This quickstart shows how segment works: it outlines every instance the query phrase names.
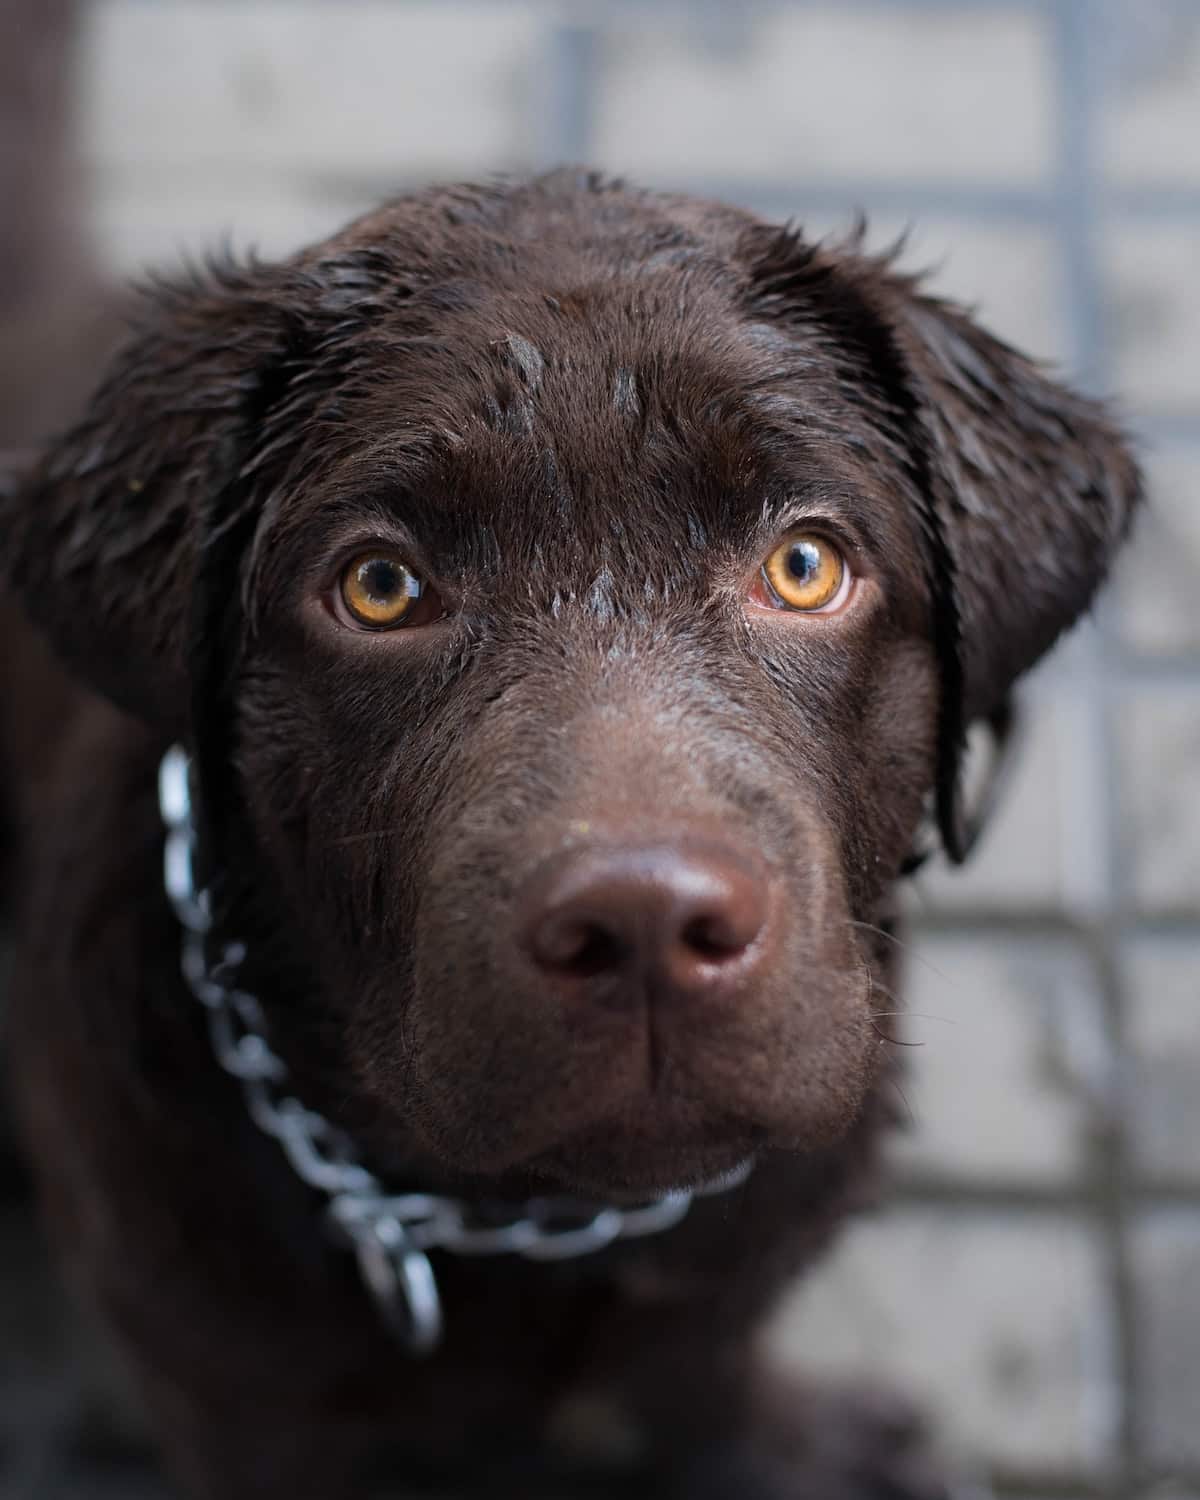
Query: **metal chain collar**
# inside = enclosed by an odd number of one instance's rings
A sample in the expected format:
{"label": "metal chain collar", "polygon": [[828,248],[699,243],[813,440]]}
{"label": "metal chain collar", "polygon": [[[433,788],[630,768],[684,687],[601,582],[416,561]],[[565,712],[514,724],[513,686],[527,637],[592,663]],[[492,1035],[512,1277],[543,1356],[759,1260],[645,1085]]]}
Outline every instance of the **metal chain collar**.
{"label": "metal chain collar", "polygon": [[355,1250],[360,1273],[385,1321],[409,1355],[429,1354],[439,1343],[443,1325],[440,1295],[427,1251],[439,1249],[462,1255],[516,1254],[534,1261],[564,1260],[599,1251],[618,1240],[646,1236],[671,1228],[687,1214],[694,1196],[725,1192],[746,1179],[750,1164],[694,1192],[676,1191],[637,1207],[623,1208],[560,1197],[535,1198],[513,1206],[500,1220],[460,1199],[425,1193],[393,1193],[361,1163],[351,1138],[288,1091],[288,1069],[269,1044],[264,1013],[257,998],[238,986],[237,976],[247,954],[243,943],[216,940],[208,889],[198,888],[193,867],[197,840],[186,751],[177,745],[166,752],[159,770],[159,808],[166,829],[163,884],[183,932],[182,973],[193,995],[205,1009],[214,1053],[221,1067],[240,1082],[253,1123],[277,1141],[300,1180],[325,1196],[327,1221],[340,1240]]}

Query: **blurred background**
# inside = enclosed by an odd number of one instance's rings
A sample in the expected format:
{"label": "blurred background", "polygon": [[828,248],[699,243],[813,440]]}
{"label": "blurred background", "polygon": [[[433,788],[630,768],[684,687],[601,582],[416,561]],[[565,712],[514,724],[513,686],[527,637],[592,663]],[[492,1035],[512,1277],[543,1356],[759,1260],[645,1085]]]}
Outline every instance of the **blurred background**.
{"label": "blurred background", "polygon": [[[911,227],[907,258],[1015,343],[1059,364],[1092,391],[1118,394],[1148,463],[1154,505],[1100,610],[1029,683],[1030,743],[1010,802],[969,870],[924,874],[910,892],[908,1129],[895,1151],[899,1192],[845,1234],[839,1252],[794,1295],[770,1333],[781,1356],[806,1368],[892,1379],[931,1404],[946,1443],[1001,1495],[1044,1500],[1200,1500],[1200,159],[1200,0],[744,0],[744,4],[586,0],[0,0],[0,448],[27,449],[74,408],[116,326],[121,278],[222,242],[277,254],[320,236],[385,195],[432,179],[584,161],[650,185],[719,195],[825,234],[864,208],[880,243]],[[57,1291],[34,1230],[14,1149],[0,1185],[0,1500],[147,1500],[159,1494],[106,1364]]]}

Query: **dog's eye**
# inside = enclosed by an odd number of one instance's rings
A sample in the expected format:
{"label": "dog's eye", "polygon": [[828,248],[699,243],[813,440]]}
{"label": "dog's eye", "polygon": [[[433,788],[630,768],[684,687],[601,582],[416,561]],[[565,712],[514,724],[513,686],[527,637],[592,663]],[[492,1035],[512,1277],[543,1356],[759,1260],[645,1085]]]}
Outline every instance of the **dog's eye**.
{"label": "dog's eye", "polygon": [[756,601],[792,610],[810,612],[832,610],[842,603],[849,589],[850,573],[841,554],[833,544],[818,535],[806,533],[792,533],[770,554],[762,568],[761,583],[766,589],[756,591]]}
{"label": "dog's eye", "polygon": [[339,582],[340,600],[351,623],[372,630],[388,630],[414,621],[419,614],[426,615],[431,594],[417,574],[394,552],[382,549],[362,553],[351,560],[342,571]]}

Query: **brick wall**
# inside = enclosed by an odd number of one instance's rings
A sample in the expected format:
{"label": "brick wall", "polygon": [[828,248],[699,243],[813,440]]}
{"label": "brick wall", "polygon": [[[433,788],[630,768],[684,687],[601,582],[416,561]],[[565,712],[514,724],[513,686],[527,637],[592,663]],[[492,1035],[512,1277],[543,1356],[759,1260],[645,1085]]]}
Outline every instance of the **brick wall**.
{"label": "brick wall", "polygon": [[[841,1373],[884,1374],[924,1393],[940,1413],[947,1443],[1006,1495],[1173,1500],[1200,1496],[1200,582],[1200,4],[1193,0],[845,0],[743,4],[507,0],[98,0],[87,12],[76,95],[95,245],[108,267],[123,273],[220,239],[274,253],[319,235],[384,193],[431,178],[584,159],[654,185],[715,192],[824,231],[866,207],[880,242],[915,224],[908,256],[1015,342],[1062,363],[1094,390],[1121,392],[1144,443],[1156,504],[1102,609],[1030,683],[1031,741],[1013,797],[976,863],[964,874],[929,873],[912,891],[908,1103],[914,1125],[896,1152],[902,1189],[888,1209],[850,1230],[838,1255],[788,1304],[771,1336],[783,1358]],[[57,1324],[51,1295],[38,1315],[21,1299],[27,1340],[0,1423],[44,1434],[18,1443],[7,1497],[118,1494],[99,1477],[62,1489],[45,1434],[67,1397],[43,1330]],[[0,1235],[8,1260],[34,1254],[17,1227]],[[25,1415],[33,1388],[42,1427]]]}

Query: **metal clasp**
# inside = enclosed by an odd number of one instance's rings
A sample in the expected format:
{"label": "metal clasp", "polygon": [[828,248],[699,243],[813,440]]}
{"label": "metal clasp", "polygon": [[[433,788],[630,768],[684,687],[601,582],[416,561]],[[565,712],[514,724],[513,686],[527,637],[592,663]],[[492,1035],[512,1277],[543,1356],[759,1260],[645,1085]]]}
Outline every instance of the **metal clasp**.
{"label": "metal clasp", "polygon": [[330,1216],[352,1242],[361,1276],[387,1326],[409,1355],[416,1357],[431,1355],[440,1342],[443,1330],[443,1314],[435,1274],[427,1255],[413,1244],[403,1224],[395,1216],[385,1212],[365,1213],[361,1201],[350,1196],[335,1198],[329,1205]]}

